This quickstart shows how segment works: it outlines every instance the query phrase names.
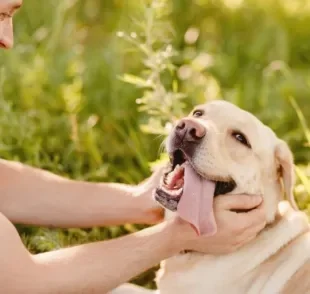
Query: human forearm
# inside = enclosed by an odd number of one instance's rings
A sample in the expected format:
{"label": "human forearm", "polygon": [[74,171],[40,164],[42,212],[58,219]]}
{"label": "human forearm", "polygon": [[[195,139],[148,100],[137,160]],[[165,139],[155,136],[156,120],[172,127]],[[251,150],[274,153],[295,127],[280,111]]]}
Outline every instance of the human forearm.
{"label": "human forearm", "polygon": [[23,245],[14,226],[0,213],[0,234],[2,242],[0,242],[0,277],[1,293],[19,294],[24,293],[40,294],[77,293],[105,293],[157,264],[162,260],[173,255],[183,249],[181,245],[185,240],[180,233],[185,231],[177,222],[165,222],[131,235],[109,241],[91,243],[35,255],[31,255]]}
{"label": "human forearm", "polygon": [[0,160],[0,193],[1,197],[0,208],[0,212],[4,213],[11,221],[19,223],[48,226],[67,227],[89,227],[99,225],[115,225],[127,222],[136,223],[154,223],[159,216],[157,210],[152,211],[148,209],[141,198],[137,197],[133,197],[134,188],[126,185],[110,183],[93,183],[69,180],[46,171],[34,168],[15,162]]}
{"label": "human forearm", "polygon": [[263,206],[249,212],[237,214],[229,210],[246,209],[257,206],[261,201],[260,197],[240,195],[231,195],[229,196],[218,196],[215,200],[215,214],[217,215],[218,231],[215,235],[209,237],[203,236],[198,238],[192,227],[178,218],[172,218],[169,222],[165,222],[134,234],[110,241],[88,244],[37,255],[30,255],[22,244],[15,228],[7,219],[0,215],[0,234],[2,238],[0,244],[0,283],[2,292],[15,294],[24,293],[42,294],[71,293],[105,293],[120,284],[127,281],[163,260],[185,249],[199,251],[209,254],[224,254],[233,251],[253,239],[265,224],[265,216]]}
{"label": "human forearm", "polygon": [[87,244],[42,254],[34,256],[35,262],[40,269],[40,276],[36,278],[46,283],[46,294],[61,293],[106,293],[121,284],[128,281],[137,275],[154,266],[164,259],[169,257],[183,249],[181,240],[177,239],[182,235],[177,232],[179,227],[174,224],[165,222],[134,234],[110,241]]}

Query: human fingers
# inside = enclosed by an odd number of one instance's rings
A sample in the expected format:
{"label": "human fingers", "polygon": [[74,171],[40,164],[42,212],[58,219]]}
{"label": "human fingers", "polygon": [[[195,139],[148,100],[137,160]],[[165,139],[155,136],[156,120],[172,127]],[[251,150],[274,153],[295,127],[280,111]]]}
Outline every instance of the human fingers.
{"label": "human fingers", "polygon": [[236,222],[238,222],[244,224],[244,229],[254,228],[254,227],[258,226],[264,227],[266,223],[266,216],[265,212],[264,205],[262,202],[258,207],[246,212],[238,213],[237,212],[236,218]]}
{"label": "human fingers", "polygon": [[239,194],[230,195],[226,194],[227,195],[221,195],[215,198],[215,204],[219,207],[229,210],[247,210],[252,209],[256,207],[261,204],[263,198],[259,195],[255,195]]}
{"label": "human fingers", "polygon": [[239,240],[229,248],[231,253],[232,252],[233,252],[239,249],[252,241],[256,238],[256,234],[251,234],[253,235],[249,235],[247,238],[243,238]]}
{"label": "human fingers", "polygon": [[156,166],[152,168],[152,173],[150,176],[139,183],[139,186],[143,186],[146,188],[149,186],[155,187],[156,186],[160,183],[160,180],[164,173],[167,169],[168,165],[165,161],[164,163],[161,163]]}
{"label": "human fingers", "polygon": [[219,210],[217,215],[221,215],[221,219],[222,227],[229,231],[233,236],[242,236],[243,234],[250,233],[255,230],[257,230],[264,227],[266,223],[265,213],[263,204],[254,209],[248,212],[237,213],[229,211],[224,214]]}

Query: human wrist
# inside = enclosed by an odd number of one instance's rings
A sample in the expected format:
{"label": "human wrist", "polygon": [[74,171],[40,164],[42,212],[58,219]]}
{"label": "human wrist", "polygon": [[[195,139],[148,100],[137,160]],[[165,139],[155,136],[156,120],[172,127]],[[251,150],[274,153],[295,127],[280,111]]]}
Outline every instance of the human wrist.
{"label": "human wrist", "polygon": [[140,217],[140,222],[144,223],[145,224],[156,224],[162,221],[164,217],[164,209],[153,199],[151,195],[152,191],[146,191],[140,186],[133,186],[130,191],[131,195],[132,202],[134,209]]}
{"label": "human wrist", "polygon": [[164,240],[163,240],[166,250],[169,254],[169,256],[172,256],[178,254],[184,250],[186,246],[187,242],[183,235],[182,234],[182,225],[177,221],[173,219],[164,221],[162,224],[158,224],[163,226],[163,236]]}
{"label": "human wrist", "polygon": [[172,239],[170,244],[173,251],[178,253],[182,251],[191,249],[193,243],[196,240],[197,236],[193,228],[186,222],[177,217],[176,217],[171,220],[167,221],[167,225],[169,228],[170,226]]}

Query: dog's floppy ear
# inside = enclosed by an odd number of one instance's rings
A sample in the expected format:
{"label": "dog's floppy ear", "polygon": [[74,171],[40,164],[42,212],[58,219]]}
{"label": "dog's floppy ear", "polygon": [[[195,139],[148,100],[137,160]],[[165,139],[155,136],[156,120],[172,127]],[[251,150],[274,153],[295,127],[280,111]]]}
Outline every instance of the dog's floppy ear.
{"label": "dog's floppy ear", "polygon": [[294,196],[293,190],[295,182],[295,178],[294,161],[293,155],[287,143],[282,140],[279,140],[277,146],[276,144],[275,153],[276,162],[277,166],[279,175],[282,180],[283,187],[286,194],[287,199],[291,205],[294,209],[298,210],[298,207],[295,201]]}

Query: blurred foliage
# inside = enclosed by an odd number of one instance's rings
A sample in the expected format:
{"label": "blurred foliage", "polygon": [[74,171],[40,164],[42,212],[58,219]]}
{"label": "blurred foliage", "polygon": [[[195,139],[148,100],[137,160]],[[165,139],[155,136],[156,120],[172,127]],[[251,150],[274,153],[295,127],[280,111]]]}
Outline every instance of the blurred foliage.
{"label": "blurred foliage", "polygon": [[[102,0],[83,1],[79,0],[27,0],[15,19],[15,48],[9,52],[1,51],[0,56],[0,157],[15,160],[45,169],[66,177],[91,181],[113,181],[134,184],[149,176],[149,163],[159,158],[162,140],[174,120],[187,113],[193,105],[214,99],[226,99],[251,112],[268,125],[282,138],[287,141],[294,152],[298,179],[295,190],[300,207],[310,213],[310,175],[309,156],[310,136],[309,124],[310,102],[310,41],[309,36],[310,16],[310,3],[305,0],[286,1],[274,0],[169,0],[138,1]],[[31,252],[42,252],[74,244],[114,238],[141,228],[128,225],[104,228],[54,230],[16,225],[25,243]],[[140,276],[134,281],[147,287],[154,287],[152,270]]]}

